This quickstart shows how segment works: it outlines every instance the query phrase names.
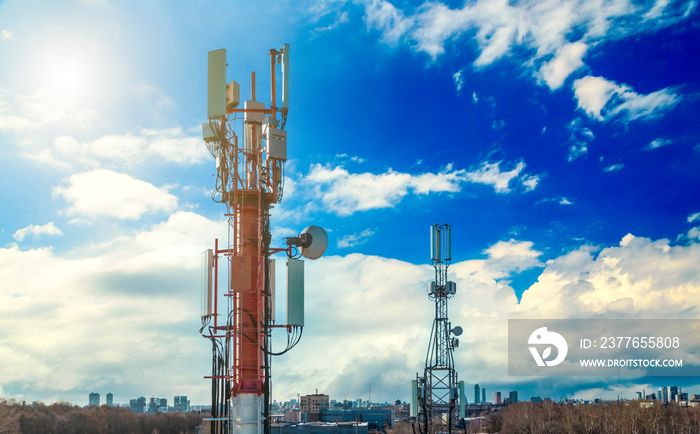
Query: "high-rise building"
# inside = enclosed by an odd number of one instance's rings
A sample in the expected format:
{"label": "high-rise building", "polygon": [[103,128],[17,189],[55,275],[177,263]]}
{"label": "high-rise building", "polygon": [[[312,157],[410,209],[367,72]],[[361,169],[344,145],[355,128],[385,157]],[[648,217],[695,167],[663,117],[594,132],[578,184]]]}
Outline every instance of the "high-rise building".
{"label": "high-rise building", "polygon": [[501,400],[501,392],[493,392],[493,403],[497,405],[499,405],[502,403]]}
{"label": "high-rise building", "polygon": [[106,396],[106,404],[109,406],[113,406],[113,395],[112,393],[108,393]]}
{"label": "high-rise building", "polygon": [[138,398],[130,400],[130,407],[133,412],[141,414],[144,413],[146,406],[146,398],[142,396]]}
{"label": "high-rise building", "polygon": [[669,397],[671,401],[676,401],[677,399],[678,391],[678,387],[674,385],[670,387],[670,392]]}
{"label": "high-rise building", "polygon": [[187,398],[187,396],[175,396],[174,399],[174,410],[177,412],[188,412],[190,409],[190,402]]}
{"label": "high-rise building", "polygon": [[514,404],[518,402],[518,392],[516,391],[510,391],[509,394],[509,402],[510,404]]}
{"label": "high-rise building", "polygon": [[638,400],[642,400],[642,392],[636,392],[636,399]]}
{"label": "high-rise building", "polygon": [[481,402],[484,403],[486,402],[486,389],[484,388],[482,388],[481,393],[482,391]]}
{"label": "high-rise building", "polygon": [[301,404],[300,409],[301,413],[306,413],[307,417],[307,421],[319,421],[320,417],[321,411],[329,408],[329,396],[327,395],[317,393],[312,395],[302,396],[300,397]]}
{"label": "high-rise building", "polygon": [[669,401],[668,390],[667,386],[663,386],[658,389],[658,399],[663,402],[665,403]]}
{"label": "high-rise building", "polygon": [[94,392],[89,394],[89,405],[92,406],[99,406],[100,404],[100,394],[98,393],[94,393]]}
{"label": "high-rise building", "polygon": [[477,384],[475,384],[474,389],[474,404],[478,404],[480,401],[480,386]]}

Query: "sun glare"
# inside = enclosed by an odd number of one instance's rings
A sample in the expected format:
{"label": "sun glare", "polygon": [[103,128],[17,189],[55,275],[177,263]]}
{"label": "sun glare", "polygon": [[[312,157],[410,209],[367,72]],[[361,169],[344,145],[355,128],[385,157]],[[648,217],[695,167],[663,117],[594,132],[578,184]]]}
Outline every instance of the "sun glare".
{"label": "sun glare", "polygon": [[41,74],[42,78],[38,86],[44,90],[50,95],[60,99],[73,101],[82,100],[89,96],[94,90],[96,72],[94,66],[94,61],[75,47],[52,47],[42,60]]}
{"label": "sun glare", "polygon": [[81,83],[84,83],[86,78],[84,71],[80,64],[70,63],[55,64],[50,73],[50,79],[49,86],[50,90],[57,94],[65,96],[74,95],[81,92]]}

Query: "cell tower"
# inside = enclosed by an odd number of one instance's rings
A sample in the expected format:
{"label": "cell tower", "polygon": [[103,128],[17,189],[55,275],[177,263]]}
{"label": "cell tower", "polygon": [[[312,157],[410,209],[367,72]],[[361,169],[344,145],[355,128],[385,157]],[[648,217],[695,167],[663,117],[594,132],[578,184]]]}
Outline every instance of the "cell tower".
{"label": "cell tower", "polygon": [[[464,418],[464,382],[458,382],[458,375],[454,368],[453,350],[459,346],[458,336],[462,334],[462,328],[458,326],[453,328],[448,318],[448,305],[447,300],[456,294],[456,283],[447,280],[447,271],[451,261],[451,229],[449,225],[431,225],[431,261],[435,271],[435,280],[428,283],[427,293],[430,300],[435,302],[435,315],[428,347],[423,377],[418,375],[412,384],[411,418],[418,423],[420,430],[423,434],[433,433],[452,432],[460,420]],[[457,407],[459,401],[459,415]]]}
{"label": "cell tower", "polygon": [[[214,249],[205,250],[203,257],[202,318],[201,334],[212,341],[212,376],[212,401],[211,434],[270,434],[271,356],[283,354],[299,343],[304,323],[304,263],[299,256],[316,259],[323,254],[327,245],[327,233],[318,226],[309,226],[297,237],[286,238],[286,248],[271,248],[270,209],[282,199],[284,164],[287,158],[287,133],[284,129],[288,111],[289,44],[280,50],[270,49],[271,103],[269,108],[256,100],[255,72],[251,73],[251,97],[240,109],[240,88],[237,82],[226,82],[226,53],[224,49],[208,52],[208,122],[202,124],[204,142],[216,161],[216,185],[212,199],[225,205],[228,222],[228,238],[226,246],[220,246],[217,238]],[[287,324],[280,324],[275,322],[275,266],[270,254],[287,252]],[[278,352],[272,351],[271,336],[276,328],[287,332],[287,347]],[[219,312],[219,270],[222,259],[227,273],[223,295],[226,307]],[[276,96],[276,64],[281,64],[282,105],[278,108]]]}

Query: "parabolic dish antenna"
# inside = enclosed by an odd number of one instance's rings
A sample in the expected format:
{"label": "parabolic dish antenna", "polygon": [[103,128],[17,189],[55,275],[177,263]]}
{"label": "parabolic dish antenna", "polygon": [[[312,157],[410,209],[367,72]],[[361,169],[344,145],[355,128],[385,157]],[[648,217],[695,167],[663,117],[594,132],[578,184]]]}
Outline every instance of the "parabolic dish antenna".
{"label": "parabolic dish antenna", "polygon": [[463,332],[463,330],[461,326],[457,326],[452,329],[452,333],[456,336],[460,336]]}
{"label": "parabolic dish antenna", "polygon": [[322,256],[326,249],[328,244],[328,237],[326,232],[323,228],[314,225],[310,225],[301,232],[300,237],[302,239],[302,243],[300,247],[300,251],[303,256],[309,259],[317,259]]}

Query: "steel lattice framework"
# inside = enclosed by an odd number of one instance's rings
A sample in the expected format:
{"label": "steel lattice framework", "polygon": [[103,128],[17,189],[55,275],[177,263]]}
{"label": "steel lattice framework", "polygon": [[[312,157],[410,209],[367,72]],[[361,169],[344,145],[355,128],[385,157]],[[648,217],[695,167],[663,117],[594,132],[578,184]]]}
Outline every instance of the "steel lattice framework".
{"label": "steel lattice framework", "polygon": [[453,351],[458,341],[451,336],[452,330],[448,315],[448,299],[454,296],[456,292],[455,283],[447,280],[447,271],[451,261],[451,255],[450,226],[446,224],[431,226],[431,261],[435,271],[435,280],[428,284],[428,296],[430,300],[435,302],[435,315],[428,347],[423,378],[417,377],[418,384],[423,386],[419,388],[418,398],[420,410],[419,421],[424,427],[424,433],[452,432],[457,422],[458,375],[454,367]]}

